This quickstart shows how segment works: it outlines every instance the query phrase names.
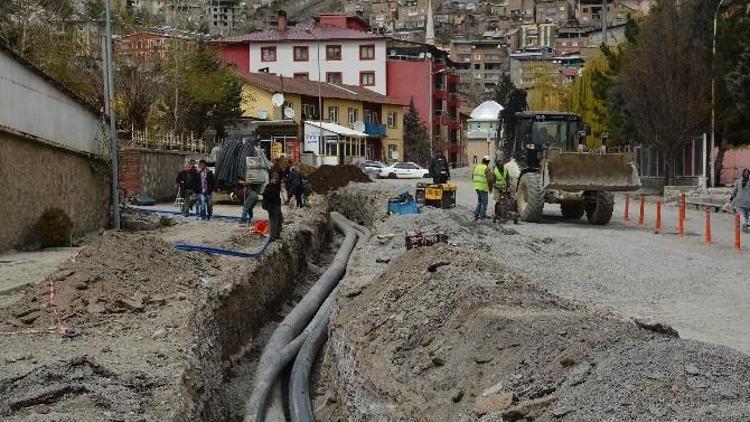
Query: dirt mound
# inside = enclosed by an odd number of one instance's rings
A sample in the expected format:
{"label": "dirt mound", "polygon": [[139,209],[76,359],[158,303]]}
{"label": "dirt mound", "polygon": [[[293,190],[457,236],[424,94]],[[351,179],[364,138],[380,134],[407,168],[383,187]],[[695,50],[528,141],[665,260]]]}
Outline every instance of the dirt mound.
{"label": "dirt mound", "polygon": [[345,186],[350,182],[357,182],[368,183],[372,181],[359,167],[352,165],[341,165],[337,166],[323,165],[308,176],[310,182],[315,193],[323,194],[328,192]]}
{"label": "dirt mound", "polygon": [[413,250],[392,261],[381,277],[354,293],[343,293],[333,318],[323,383],[317,391],[335,390],[334,397],[321,397],[316,404],[324,407],[317,420],[410,420],[417,421],[532,420],[747,420],[750,415],[750,357],[733,350],[658,334],[603,312],[591,310],[549,294],[484,255],[446,246]]}
{"label": "dirt mound", "polygon": [[[12,307],[0,310],[0,325],[27,328],[45,328],[57,325],[56,312],[62,322],[77,326],[84,325],[106,314],[141,313],[150,308],[160,306],[179,293],[199,289],[201,277],[210,273],[214,266],[214,258],[202,255],[179,252],[170,244],[152,235],[140,235],[125,233],[107,233],[79,253],[74,262],[67,262]],[[54,298],[50,307],[50,288],[54,287]]]}

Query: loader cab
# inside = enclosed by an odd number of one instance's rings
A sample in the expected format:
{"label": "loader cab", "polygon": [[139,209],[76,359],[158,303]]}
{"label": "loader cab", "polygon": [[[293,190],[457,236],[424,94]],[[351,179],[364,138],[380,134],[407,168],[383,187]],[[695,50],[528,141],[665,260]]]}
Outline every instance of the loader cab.
{"label": "loader cab", "polygon": [[506,141],[506,146],[511,152],[511,156],[515,158],[518,163],[527,168],[538,168],[544,150],[551,149],[557,149],[563,152],[572,152],[578,149],[579,132],[584,128],[579,115],[572,113],[546,112],[522,112],[517,114],[517,124],[514,139]]}

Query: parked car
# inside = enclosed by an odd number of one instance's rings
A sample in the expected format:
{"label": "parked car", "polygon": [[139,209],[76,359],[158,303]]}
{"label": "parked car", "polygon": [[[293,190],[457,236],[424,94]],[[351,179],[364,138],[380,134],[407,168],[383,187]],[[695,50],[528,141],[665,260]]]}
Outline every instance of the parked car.
{"label": "parked car", "polygon": [[381,171],[386,165],[380,161],[366,160],[363,164],[363,171],[368,175],[372,177],[378,177]]}
{"label": "parked car", "polygon": [[379,175],[382,178],[389,178],[393,179],[400,178],[426,178],[430,177],[429,170],[423,168],[417,164],[412,162],[397,162],[389,166],[382,168]]}

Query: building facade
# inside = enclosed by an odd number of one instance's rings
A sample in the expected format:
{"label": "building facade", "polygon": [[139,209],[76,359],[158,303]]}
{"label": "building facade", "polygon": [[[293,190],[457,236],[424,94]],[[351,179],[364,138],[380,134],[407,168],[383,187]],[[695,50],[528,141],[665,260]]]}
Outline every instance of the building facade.
{"label": "building facade", "polygon": [[486,93],[492,90],[499,81],[502,75],[510,72],[509,47],[504,40],[489,39],[471,40],[459,40],[452,41],[450,51],[451,59],[456,62],[458,67],[457,72],[461,80],[460,91],[476,98],[470,98],[475,104],[479,103]]}
{"label": "building facade", "polygon": [[276,27],[245,35],[221,38],[217,43],[223,61],[235,65],[238,70],[246,72],[266,72],[285,76],[332,83],[362,86],[381,94],[386,95],[386,37],[366,31],[367,25],[360,19],[337,15],[321,15],[315,24],[287,27],[286,14],[280,13]]}

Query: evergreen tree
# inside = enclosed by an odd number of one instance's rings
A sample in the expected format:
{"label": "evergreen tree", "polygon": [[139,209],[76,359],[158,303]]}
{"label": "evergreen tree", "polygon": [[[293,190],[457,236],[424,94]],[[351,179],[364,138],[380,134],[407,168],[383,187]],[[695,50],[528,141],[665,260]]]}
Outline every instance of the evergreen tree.
{"label": "evergreen tree", "polygon": [[494,91],[494,100],[505,108],[507,107],[512,93],[516,88],[508,74],[502,74],[499,81],[495,86]]}
{"label": "evergreen tree", "polygon": [[525,90],[515,88],[515,85],[513,90],[510,94],[507,106],[501,111],[499,116],[501,123],[498,135],[498,139],[502,139],[504,143],[502,149],[508,153],[513,151],[517,121],[516,113],[522,112],[528,110],[527,98],[527,94]]}
{"label": "evergreen tree", "polygon": [[412,98],[410,101],[407,112],[404,116],[404,159],[407,161],[412,161],[420,164],[425,165],[429,162],[431,153],[430,149],[429,136],[427,129],[420,119]]}

